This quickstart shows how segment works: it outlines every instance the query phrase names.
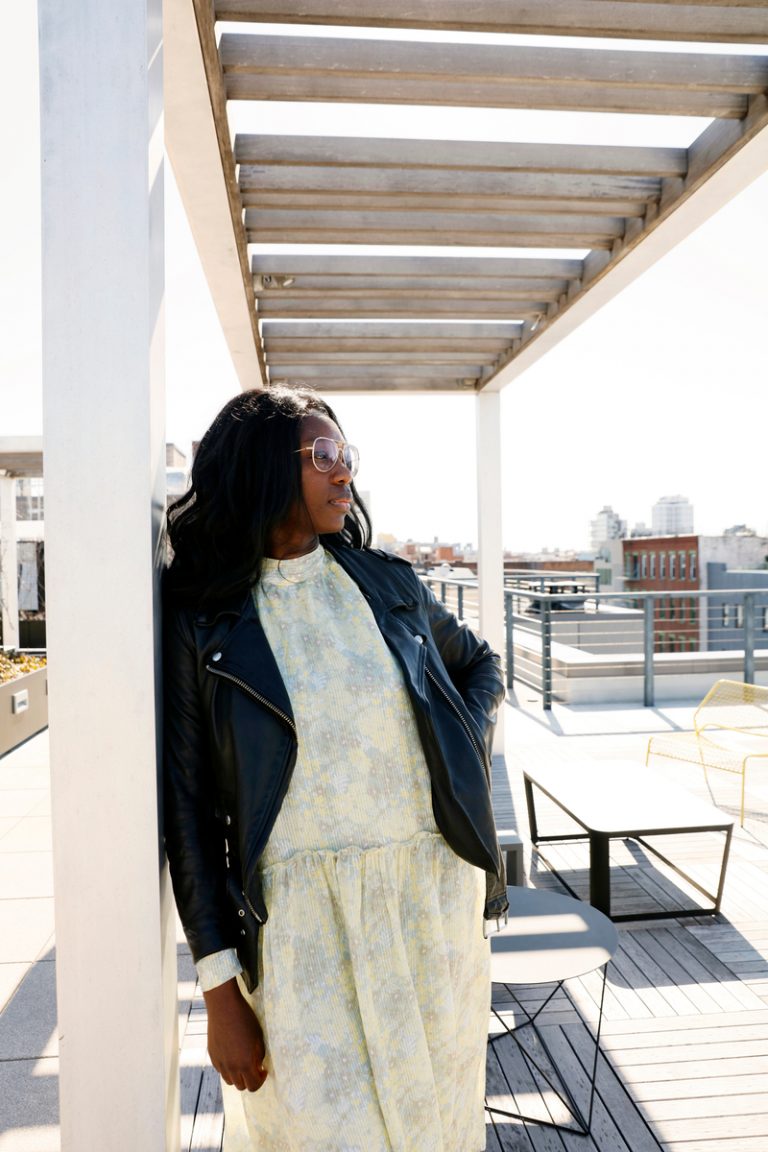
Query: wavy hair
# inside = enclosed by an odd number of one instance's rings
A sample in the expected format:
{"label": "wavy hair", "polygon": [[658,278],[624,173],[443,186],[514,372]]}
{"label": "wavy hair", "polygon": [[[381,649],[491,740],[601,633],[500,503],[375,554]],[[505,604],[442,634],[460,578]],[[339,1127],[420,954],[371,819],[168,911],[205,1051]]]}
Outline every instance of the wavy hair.
{"label": "wavy hair", "polygon": [[[173,556],[165,577],[170,593],[201,605],[243,593],[258,582],[269,538],[302,499],[301,458],[294,451],[300,447],[300,428],[303,418],[316,412],[340,425],[331,407],[311,389],[278,386],[249,390],[237,395],[221,409],[201,441],[192,464],[190,488],[168,507],[168,533]],[[367,511],[352,483],[353,505],[340,532],[322,538],[359,549],[371,545],[371,523]]]}

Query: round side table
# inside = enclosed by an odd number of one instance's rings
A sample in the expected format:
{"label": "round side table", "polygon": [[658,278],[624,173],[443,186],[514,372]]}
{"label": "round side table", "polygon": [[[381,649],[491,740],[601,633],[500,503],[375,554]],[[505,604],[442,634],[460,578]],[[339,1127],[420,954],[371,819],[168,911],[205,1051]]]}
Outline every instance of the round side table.
{"label": "round side table", "polygon": [[[527,1064],[533,1067],[572,1114],[576,1127],[487,1106],[488,1111],[583,1135],[589,1135],[592,1120],[603,1005],[608,964],[618,948],[618,932],[611,920],[589,904],[571,897],[543,890],[510,886],[507,890],[509,900],[508,921],[504,928],[491,936],[491,977],[493,982],[504,985],[523,1014],[523,1023],[511,1029],[496,1010],[492,1009],[505,1031],[488,1038],[491,1045],[508,1035],[514,1039]],[[531,1027],[553,1067],[554,1061],[536,1020],[542,1010],[562,987],[580,1018],[581,1014],[564,984],[566,980],[593,972],[601,967],[603,972],[598,1020],[595,1036],[595,1051],[590,1080],[589,1108],[586,1118],[561,1076],[561,1091],[551,1077],[521,1044],[516,1032],[525,1027]],[[533,1015],[525,1011],[510,986],[554,983],[555,987]]]}

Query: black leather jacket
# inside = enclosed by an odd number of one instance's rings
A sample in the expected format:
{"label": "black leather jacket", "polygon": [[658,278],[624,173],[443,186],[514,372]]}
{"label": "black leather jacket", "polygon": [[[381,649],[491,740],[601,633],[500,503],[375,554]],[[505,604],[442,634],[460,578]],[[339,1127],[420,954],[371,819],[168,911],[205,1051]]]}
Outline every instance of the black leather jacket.
{"label": "black leather jacket", "polygon": [[[166,603],[165,630],[165,834],[176,902],[194,959],[235,946],[249,987],[256,984],[258,931],[267,918],[258,870],[259,861],[290,781],[298,747],[291,704],[250,594],[203,612]],[[490,800],[490,750],[494,715],[505,694],[498,656],[432,596],[408,563],[383,552],[326,546],[366,596],[383,636],[399,662],[413,707],[431,779],[434,816],[441,833],[457,854],[487,873],[486,917],[496,918],[506,911],[506,888]],[[350,724],[356,717],[351,693]]]}

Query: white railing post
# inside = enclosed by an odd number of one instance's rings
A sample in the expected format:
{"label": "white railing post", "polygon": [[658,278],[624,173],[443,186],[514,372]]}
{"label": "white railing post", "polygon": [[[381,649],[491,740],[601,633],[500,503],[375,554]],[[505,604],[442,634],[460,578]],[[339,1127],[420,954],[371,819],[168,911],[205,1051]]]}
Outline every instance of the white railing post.
{"label": "white railing post", "polygon": [[[478,544],[478,572],[479,632],[499,654],[504,654],[506,645],[504,614],[504,585],[502,523],[500,393],[478,393],[476,404],[477,446]],[[502,753],[504,749],[504,708],[499,711],[494,740],[494,753]]]}
{"label": "white railing post", "polygon": [[39,0],[43,259],[43,375],[49,697],[62,1152],[175,1152],[179,1146],[175,923],[158,830],[159,577],[164,503],[162,6],[160,0],[81,0],[75,5]]}

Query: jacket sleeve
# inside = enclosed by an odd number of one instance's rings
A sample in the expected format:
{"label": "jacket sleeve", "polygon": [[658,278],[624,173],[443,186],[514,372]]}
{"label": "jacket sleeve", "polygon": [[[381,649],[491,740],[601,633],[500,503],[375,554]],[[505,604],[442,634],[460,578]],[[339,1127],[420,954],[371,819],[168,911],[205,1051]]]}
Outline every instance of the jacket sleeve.
{"label": "jacket sleeve", "polygon": [[233,942],[226,937],[223,914],[225,906],[226,865],[224,831],[216,816],[216,797],[207,749],[208,741],[198,683],[196,651],[189,616],[185,611],[166,603],[164,625],[164,832],[176,903],[194,961],[231,946]]}
{"label": "jacket sleeve", "polygon": [[500,657],[465,624],[461,622],[439,601],[425,584],[416,578],[420,597],[428,616],[432,636],[447,671],[452,681],[484,739],[487,752],[490,757],[496,713],[505,697],[505,686]]}

